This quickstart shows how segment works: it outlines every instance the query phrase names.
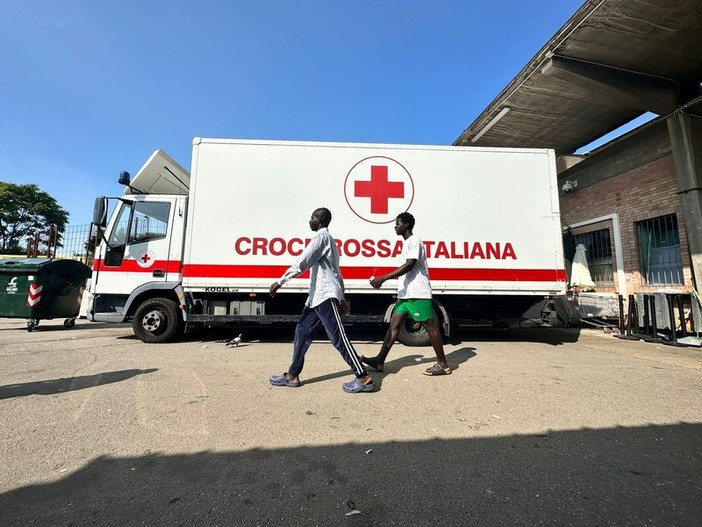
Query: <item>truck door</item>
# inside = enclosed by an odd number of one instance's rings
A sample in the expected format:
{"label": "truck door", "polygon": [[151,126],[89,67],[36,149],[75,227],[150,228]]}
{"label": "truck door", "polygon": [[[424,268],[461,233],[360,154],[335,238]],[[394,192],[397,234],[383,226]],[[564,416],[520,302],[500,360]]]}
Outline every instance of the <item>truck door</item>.
{"label": "truck door", "polygon": [[179,280],[181,263],[180,252],[181,241],[175,241],[175,252],[170,251],[173,240],[173,222],[178,213],[177,199],[160,196],[138,197],[133,201],[123,200],[108,230],[107,244],[103,244],[101,254],[94,273],[95,291],[110,294],[128,294],[141,285],[152,282],[164,282],[168,280]]}

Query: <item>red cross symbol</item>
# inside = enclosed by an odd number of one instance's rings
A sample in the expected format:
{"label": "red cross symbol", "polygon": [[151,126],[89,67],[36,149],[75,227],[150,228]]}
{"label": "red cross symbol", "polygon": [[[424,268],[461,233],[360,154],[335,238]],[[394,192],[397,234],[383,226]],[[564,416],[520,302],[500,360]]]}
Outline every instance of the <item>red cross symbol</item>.
{"label": "red cross symbol", "polygon": [[140,258],[140,259],[144,264],[148,263],[151,258],[150,257],[148,254],[149,253],[144,253]]}
{"label": "red cross symbol", "polygon": [[404,182],[388,182],[388,166],[375,166],[371,165],[371,181],[356,181],[354,188],[354,197],[368,197],[371,201],[371,213],[384,214],[388,214],[388,203],[390,198],[404,198]]}

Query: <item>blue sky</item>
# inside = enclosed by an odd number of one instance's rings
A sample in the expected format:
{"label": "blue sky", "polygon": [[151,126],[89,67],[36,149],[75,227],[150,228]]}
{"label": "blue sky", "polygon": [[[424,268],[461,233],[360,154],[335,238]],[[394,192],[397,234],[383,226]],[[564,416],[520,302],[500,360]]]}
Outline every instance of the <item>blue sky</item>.
{"label": "blue sky", "polygon": [[541,0],[537,2],[472,0],[397,1],[393,0],[322,1],[160,1],[29,0],[4,3],[0,32],[0,181],[37,184],[70,213],[70,225],[89,223],[95,195],[120,195],[123,189],[116,182],[120,170],[135,173],[155,148],[162,148],[189,170],[192,137],[432,144],[450,145],[579,7],[584,0]]}

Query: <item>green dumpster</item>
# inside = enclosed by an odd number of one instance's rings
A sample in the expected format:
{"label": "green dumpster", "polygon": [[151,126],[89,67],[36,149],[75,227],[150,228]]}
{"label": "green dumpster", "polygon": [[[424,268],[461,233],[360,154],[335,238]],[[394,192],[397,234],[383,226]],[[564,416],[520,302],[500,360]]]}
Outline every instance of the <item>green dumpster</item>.
{"label": "green dumpster", "polygon": [[91,275],[90,268],[75,260],[52,259],[18,259],[0,259],[0,317],[27,319],[27,328],[30,332],[41,320],[59,318],[64,318],[64,326],[69,328],[73,326],[78,315],[86,281]]}

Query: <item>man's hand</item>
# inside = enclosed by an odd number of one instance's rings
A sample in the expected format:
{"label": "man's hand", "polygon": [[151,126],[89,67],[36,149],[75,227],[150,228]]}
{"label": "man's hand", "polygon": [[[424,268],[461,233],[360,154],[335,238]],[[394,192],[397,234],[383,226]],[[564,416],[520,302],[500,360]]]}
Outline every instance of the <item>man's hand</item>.
{"label": "man's hand", "polygon": [[270,286],[269,291],[271,297],[274,297],[277,291],[281,286],[278,282],[275,282]]}
{"label": "man's hand", "polygon": [[348,302],[344,299],[343,298],[340,302],[340,313],[343,315],[347,315],[350,311]]}
{"label": "man's hand", "polygon": [[373,288],[378,289],[381,287],[385,280],[381,277],[380,278],[372,277],[371,276],[370,283],[370,284]]}

